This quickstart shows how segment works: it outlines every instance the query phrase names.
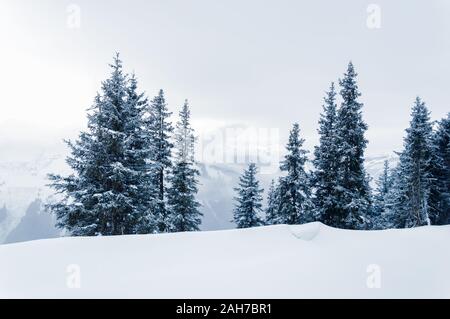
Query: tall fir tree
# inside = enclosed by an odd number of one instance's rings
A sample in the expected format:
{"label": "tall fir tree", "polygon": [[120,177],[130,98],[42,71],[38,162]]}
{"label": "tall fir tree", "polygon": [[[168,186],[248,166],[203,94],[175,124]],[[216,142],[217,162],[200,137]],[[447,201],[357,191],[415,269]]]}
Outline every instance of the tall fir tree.
{"label": "tall fir tree", "polygon": [[158,232],[170,232],[170,220],[169,213],[166,206],[167,198],[166,194],[167,172],[172,167],[171,156],[171,152],[173,145],[170,140],[173,130],[172,124],[169,120],[172,113],[168,111],[163,90],[160,90],[158,95],[151,101],[147,111],[148,115],[146,121],[146,129],[148,136],[149,144],[151,147],[151,155],[152,171],[151,173],[152,185],[155,189],[157,198],[153,208],[153,215],[156,220]]}
{"label": "tall fir tree", "polygon": [[395,228],[406,228],[420,226],[430,224],[430,215],[432,212],[432,208],[430,204],[430,196],[433,186],[433,178],[432,174],[433,164],[432,135],[432,125],[430,121],[429,112],[424,102],[418,97],[417,97],[412,109],[410,126],[406,131],[406,136],[404,140],[404,149],[400,156],[400,162],[397,168],[398,172],[397,177],[394,202],[395,220]]}
{"label": "tall fir tree", "polygon": [[305,170],[305,165],[307,161],[307,151],[303,149],[304,139],[300,138],[300,129],[299,124],[295,123],[290,133],[289,140],[286,147],[287,153],[280,166],[281,171],[287,174],[280,179],[278,187],[286,190],[279,193],[279,199],[281,208],[279,212],[281,222],[288,224],[302,224],[311,221],[311,214],[312,206],[310,186],[310,179],[308,174]]}
{"label": "tall fir tree", "polygon": [[[404,194],[406,194],[406,189],[407,185],[404,184],[402,179],[400,165],[401,167],[401,162],[395,167],[390,170],[390,181],[391,185],[390,190],[385,196],[384,201],[384,213],[381,218],[382,228],[383,229],[399,228],[402,221],[401,215],[397,212],[397,208],[404,199]],[[401,154],[398,155],[401,157]]]}
{"label": "tall fir tree", "polygon": [[384,162],[382,174],[381,174],[376,182],[377,187],[375,191],[374,197],[373,210],[374,214],[373,215],[374,219],[372,223],[374,229],[384,229],[388,224],[388,212],[389,208],[388,201],[388,197],[391,192],[393,184],[391,171],[389,167],[389,163],[386,159]]}
{"label": "tall fir tree", "polygon": [[194,149],[195,140],[194,131],[190,123],[190,108],[187,100],[186,100],[179,114],[179,120],[176,126],[175,133],[175,142],[176,154],[175,159],[169,180],[170,184],[167,194],[170,214],[169,213],[171,231],[175,232],[198,231],[202,214],[199,210],[200,204],[195,197],[198,191],[198,179],[199,171],[195,168]]}
{"label": "tall fir tree", "polygon": [[56,214],[58,227],[66,229],[73,236],[117,235],[135,233],[145,221],[146,200],[140,194],[145,193],[148,186],[145,180],[147,167],[146,162],[149,153],[142,130],[143,124],[141,113],[147,102],[142,94],[137,94],[137,81],[133,76],[130,81],[122,69],[122,63],[117,54],[111,67],[112,71],[110,78],[102,83],[102,93],[97,95],[88,115],[88,131],[81,132],[78,141],[67,142],[72,154],[65,160],[75,173],[66,177],[56,175],[49,175],[52,187],[63,196],[61,201],[49,205],[48,207]]}
{"label": "tall fir tree", "polygon": [[319,122],[319,127],[318,131],[320,138],[320,145],[315,147],[313,164],[315,169],[312,175],[312,183],[314,191],[313,201],[315,214],[314,219],[322,222],[325,224],[332,226],[336,224],[335,218],[338,216],[339,206],[339,200],[337,190],[339,156],[336,132],[337,132],[337,114],[336,93],[334,83],[332,83],[324,99],[323,110]]}
{"label": "tall fir tree", "polygon": [[246,228],[262,226],[264,223],[261,217],[262,209],[262,197],[263,189],[259,187],[259,182],[256,177],[257,172],[257,168],[255,164],[251,163],[248,168],[240,178],[239,185],[235,190],[237,193],[237,197],[235,197],[236,205],[234,209],[234,218],[233,220],[236,224],[238,228]]}
{"label": "tall fir tree", "polygon": [[265,212],[266,213],[265,222],[268,225],[272,225],[279,224],[280,220],[279,219],[279,214],[277,197],[277,185],[276,185],[274,180],[272,180],[268,191],[267,200],[267,206]]}
{"label": "tall fir tree", "polygon": [[155,193],[152,186],[150,174],[152,166],[149,160],[151,156],[151,148],[148,142],[148,136],[145,130],[144,113],[148,105],[148,101],[144,94],[138,92],[138,83],[134,73],[132,74],[126,92],[127,94],[125,114],[126,118],[124,129],[126,136],[123,147],[127,167],[132,169],[128,171],[128,178],[134,181],[129,190],[130,194],[136,202],[135,209],[139,213],[135,213],[133,217],[136,221],[133,233],[151,233],[155,231],[155,221],[153,216],[150,212],[155,200]]}
{"label": "tall fir tree", "polygon": [[336,211],[335,222],[333,226],[351,229],[363,229],[367,227],[368,218],[371,212],[371,196],[369,184],[369,179],[364,167],[364,152],[368,141],[364,137],[365,132],[368,128],[362,117],[362,110],[363,104],[357,101],[361,94],[356,81],[357,74],[354,69],[352,62],[350,62],[342,80],[340,80],[342,103],[337,116],[337,123],[336,142],[339,147],[339,159],[337,187],[339,202],[339,207]]}
{"label": "tall fir tree", "polygon": [[432,203],[433,209],[432,220],[432,224],[441,225],[450,224],[450,113],[448,113],[447,117],[442,119],[439,123],[436,131],[433,136],[433,155],[434,163],[433,172],[434,185],[432,195]]}

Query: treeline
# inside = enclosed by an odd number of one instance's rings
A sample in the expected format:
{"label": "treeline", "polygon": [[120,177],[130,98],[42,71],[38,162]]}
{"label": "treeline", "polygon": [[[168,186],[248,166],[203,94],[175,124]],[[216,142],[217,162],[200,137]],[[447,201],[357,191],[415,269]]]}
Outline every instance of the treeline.
{"label": "treeline", "polygon": [[93,105],[88,111],[88,130],[80,133],[79,137],[75,142],[67,141],[71,154],[66,161],[75,173],[69,176],[50,175],[51,185],[63,197],[60,201],[47,205],[57,218],[57,226],[66,230],[73,236],[85,236],[139,234],[163,232],[197,231],[201,222],[200,204],[196,200],[198,172],[195,167],[194,158],[194,132],[190,123],[190,108],[186,100],[179,113],[179,119],[174,128],[169,120],[170,116],[162,89],[150,102],[138,88],[138,82],[134,74],[125,74],[118,53],[112,64],[110,77],[102,83],[101,92],[96,95]]}
{"label": "treeline", "polygon": [[267,207],[262,209],[262,190],[256,177],[257,167],[252,163],[244,173],[236,190],[237,194],[234,212],[234,221],[239,228],[278,224],[298,224],[319,221],[330,226],[348,229],[372,229],[405,228],[426,225],[441,225],[450,223],[450,113],[435,126],[430,119],[430,113],[422,100],[417,98],[412,108],[410,126],[406,131],[403,151],[399,153],[399,164],[391,169],[385,161],[384,169],[379,179],[375,190],[371,190],[369,183],[370,179],[364,167],[364,152],[368,142],[364,136],[367,126],[362,117],[362,104],[357,100],[360,95],[356,79],[357,75],[351,62],[343,78],[339,83],[340,106],[338,108],[336,87],[332,84],[324,99],[323,110],[319,122],[320,143],[314,150],[313,169],[310,173],[305,170],[308,152],[303,147],[304,140],[300,136],[299,124],[294,124],[286,147],[287,153],[280,165],[283,175],[271,183],[267,197]]}
{"label": "treeline", "polygon": [[[286,148],[286,154],[280,164],[281,176],[272,183],[268,191],[266,207],[263,207],[263,191],[258,182],[256,164],[251,163],[240,179],[235,200],[234,221],[239,228],[278,224],[298,224],[319,221],[330,226],[349,229],[378,229],[411,227],[425,225],[440,225],[450,223],[450,114],[435,126],[424,103],[417,97],[412,110],[412,118],[404,140],[404,149],[399,155],[400,161],[396,168],[389,168],[387,162],[374,190],[370,189],[370,178],[364,167],[364,153],[368,142],[364,137],[367,127],[362,117],[363,104],[358,101],[360,95],[353,66],[351,62],[339,85],[339,93],[333,82],[325,96],[318,131],[321,140],[314,150],[313,171],[304,169],[308,159],[299,124],[293,125]],[[150,102],[138,88],[138,81],[134,74],[128,74],[123,71],[122,63],[117,53],[112,64],[110,77],[102,83],[101,89],[88,112],[88,129],[81,133],[76,141],[66,141],[71,153],[66,160],[74,173],[68,176],[49,175],[51,185],[60,195],[59,200],[46,206],[57,216],[57,226],[76,236],[88,236],[197,231],[201,223],[200,203],[196,200],[199,172],[196,168],[194,157],[195,134],[190,122],[190,108],[187,101],[181,106],[175,128],[169,120],[172,114],[168,109],[162,89]]]}

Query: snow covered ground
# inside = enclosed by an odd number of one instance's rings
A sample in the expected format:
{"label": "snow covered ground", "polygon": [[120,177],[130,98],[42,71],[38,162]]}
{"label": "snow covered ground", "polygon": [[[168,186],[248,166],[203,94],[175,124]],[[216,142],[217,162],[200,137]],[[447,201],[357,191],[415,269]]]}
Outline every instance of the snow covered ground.
{"label": "snow covered ground", "polygon": [[380,231],[350,231],[333,229],[317,223],[298,226],[275,226],[241,230],[138,236],[83,238],[61,238],[0,246],[0,297],[82,298],[288,298],[450,298],[450,226]]}

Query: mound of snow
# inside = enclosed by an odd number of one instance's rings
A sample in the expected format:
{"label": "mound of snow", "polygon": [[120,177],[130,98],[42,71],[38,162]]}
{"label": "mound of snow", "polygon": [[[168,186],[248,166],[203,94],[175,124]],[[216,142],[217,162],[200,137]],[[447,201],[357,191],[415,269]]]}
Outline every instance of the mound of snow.
{"label": "mound of snow", "polygon": [[317,298],[450,298],[450,226],[427,227],[405,230],[371,231],[349,231],[330,228],[318,223],[298,226],[273,226],[242,230],[154,235],[83,238],[61,238],[0,246],[0,297],[43,298]]}

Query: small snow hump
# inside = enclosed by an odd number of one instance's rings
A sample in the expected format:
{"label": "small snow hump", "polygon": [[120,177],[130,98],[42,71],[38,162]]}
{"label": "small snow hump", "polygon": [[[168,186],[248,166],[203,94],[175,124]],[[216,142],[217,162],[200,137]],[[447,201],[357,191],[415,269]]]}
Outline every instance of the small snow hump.
{"label": "small snow hump", "polygon": [[310,223],[301,225],[293,225],[289,226],[289,229],[293,236],[297,238],[302,240],[309,241],[313,240],[320,232],[322,224],[318,222],[312,222],[314,223]]}

